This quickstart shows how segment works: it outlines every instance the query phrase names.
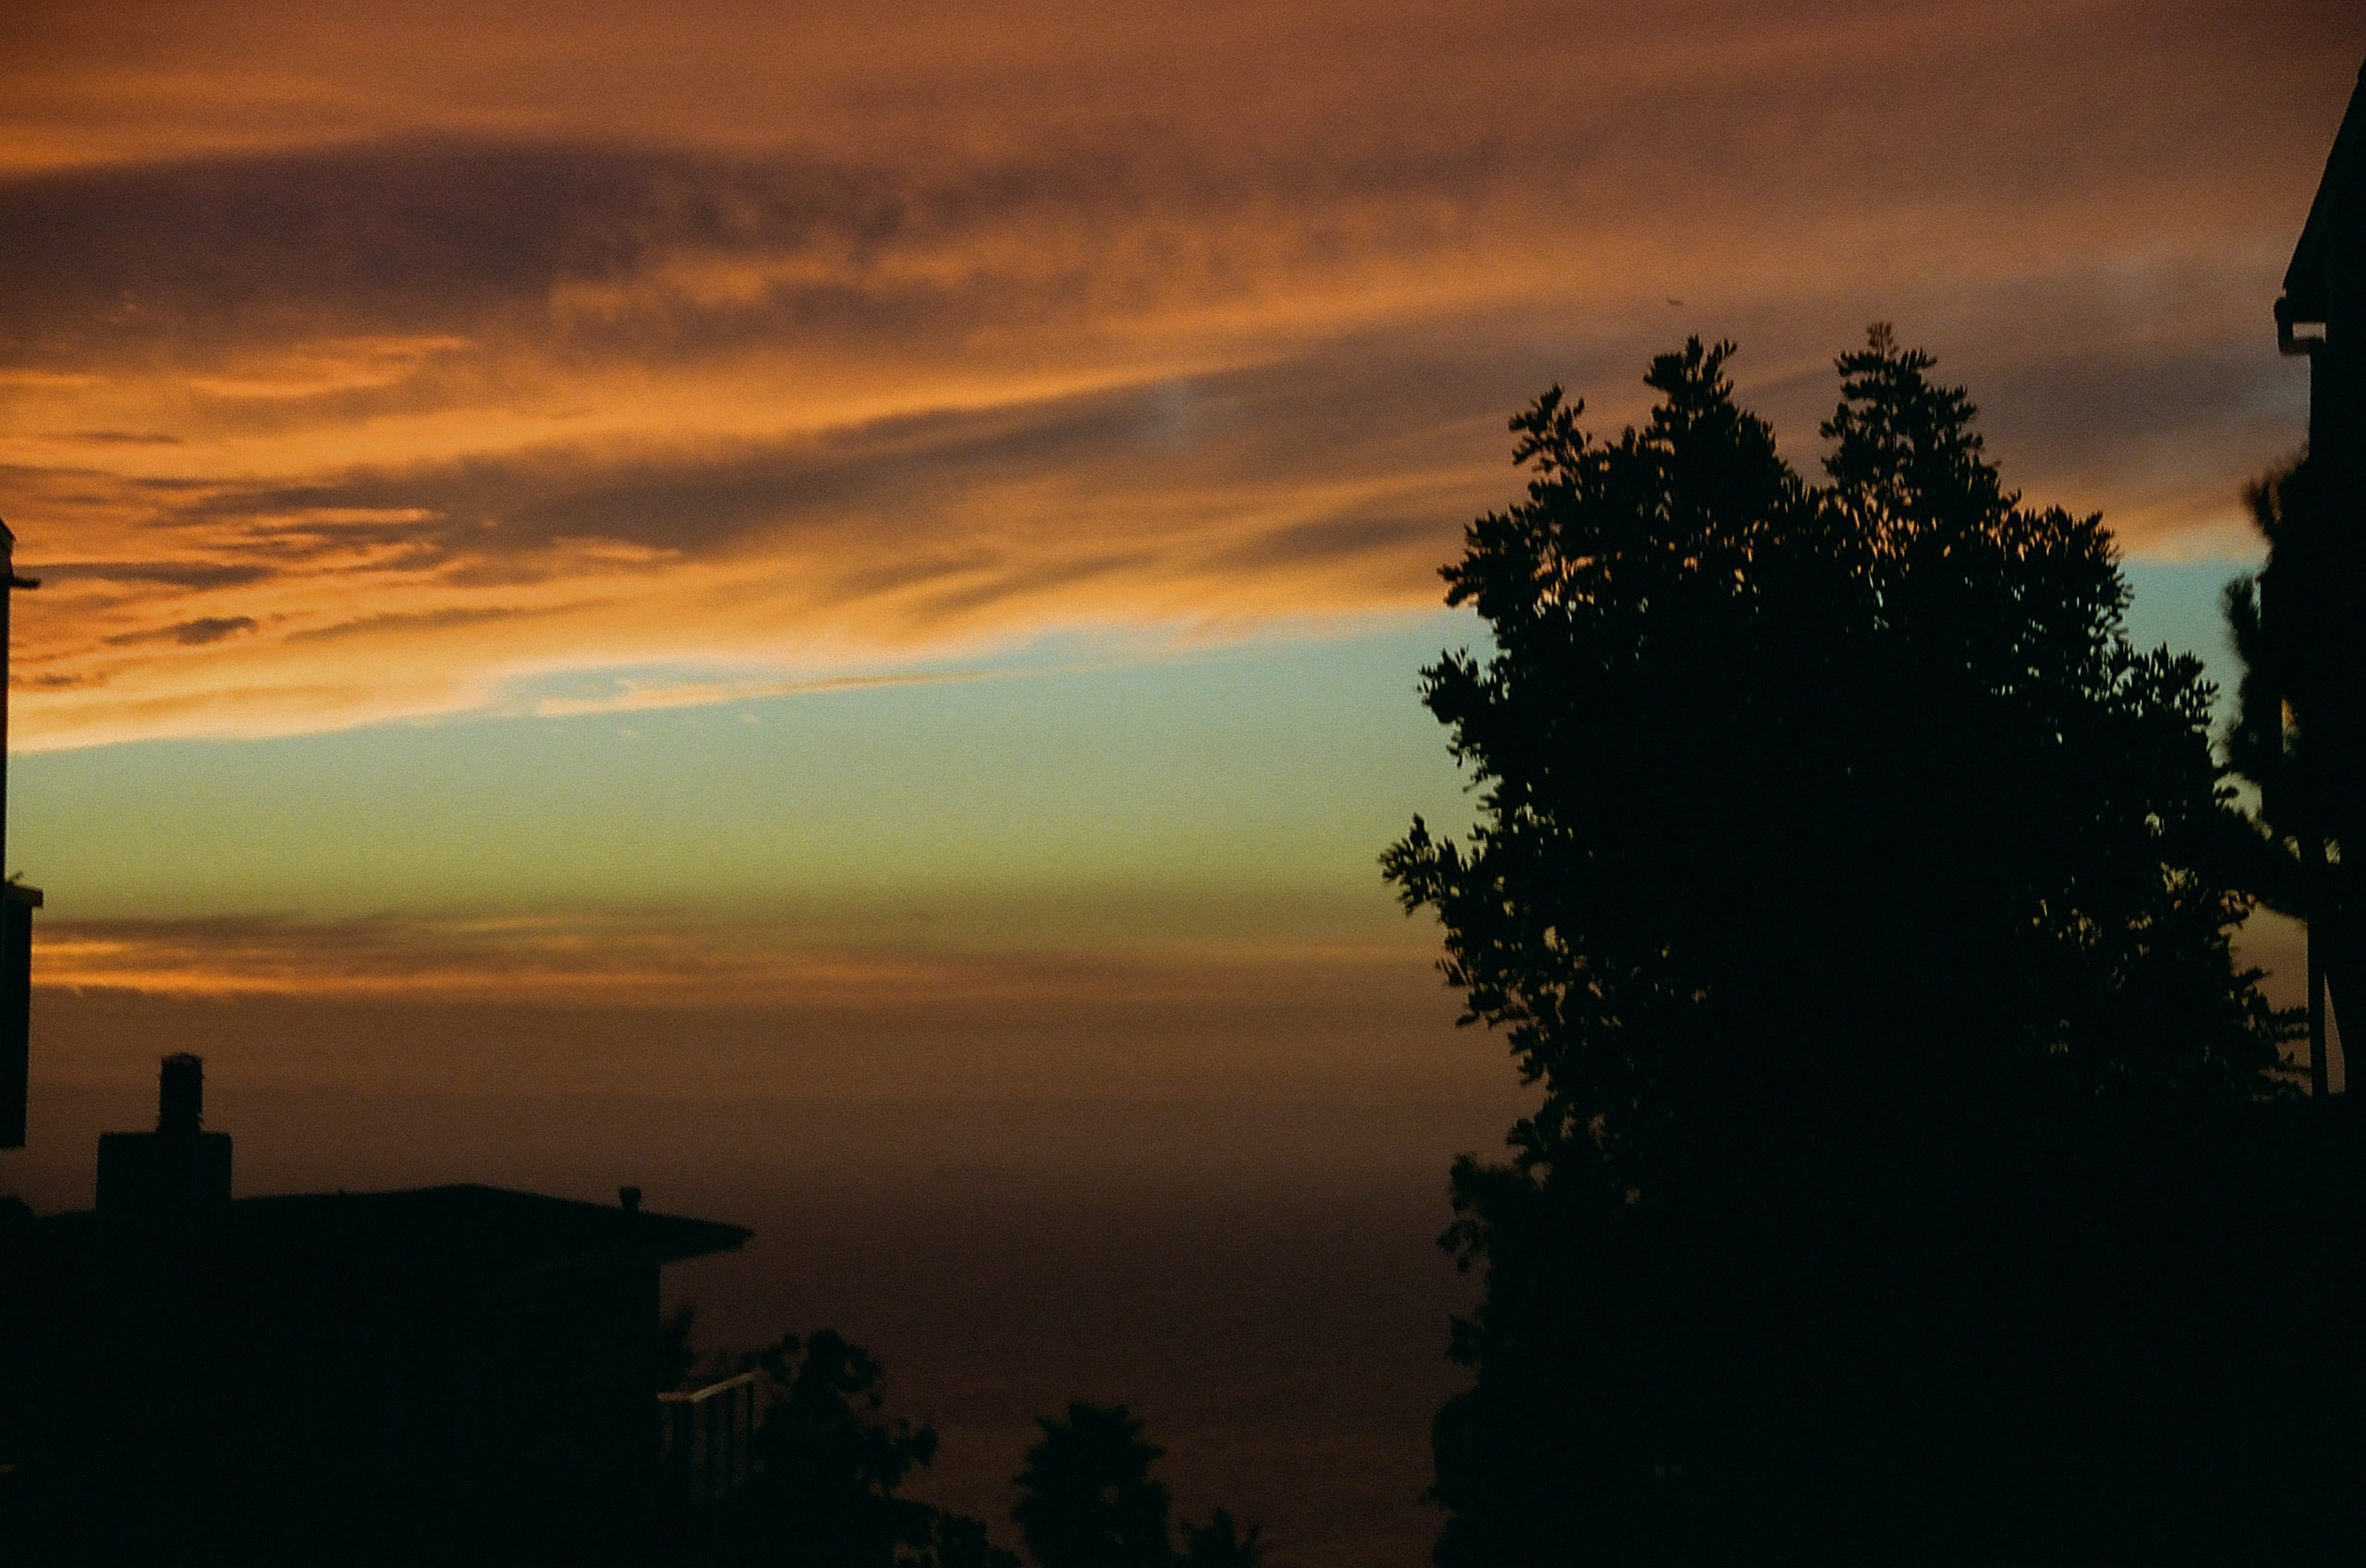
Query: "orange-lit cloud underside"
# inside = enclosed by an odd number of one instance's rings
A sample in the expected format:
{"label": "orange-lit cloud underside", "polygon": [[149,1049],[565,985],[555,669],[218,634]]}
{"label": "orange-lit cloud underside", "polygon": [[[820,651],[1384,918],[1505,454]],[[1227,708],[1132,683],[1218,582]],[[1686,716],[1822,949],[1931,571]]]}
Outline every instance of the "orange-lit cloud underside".
{"label": "orange-lit cloud underside", "polygon": [[2299,385],[2261,326],[2366,33],[2348,6],[2079,5],[1646,8],[1515,6],[904,6],[382,7],[372,18],[302,6],[14,7],[0,28],[0,503],[43,588],[18,616],[19,742],[47,748],[153,735],[284,733],[484,706],[517,677],[565,669],[696,665],[738,681],[834,679],[1072,627],[1198,633],[1425,604],[1463,519],[1505,494],[1503,415],[1556,375],[1624,418],[1642,356],[1691,330],[1742,338],[1744,380],[1809,462],[1823,360],[1873,316],[1894,317],[1975,389],[2009,475],[2043,499],[2104,507],[2140,548],[2209,550],[2232,514],[2233,481],[2289,444]]}
{"label": "orange-lit cloud underside", "polygon": [[1419,932],[1396,942],[1166,941],[1082,951],[989,949],[883,941],[816,944],[811,933],[743,920],[697,922],[582,915],[454,918],[389,918],[328,922],[262,918],[50,921],[35,959],[35,984],[45,988],[138,991],[195,998],[245,996],[400,997],[661,1006],[843,1009],[920,1017],[1091,1006],[1193,1007],[1249,994],[1309,986],[1352,989],[1379,973],[1423,978],[1433,966]]}

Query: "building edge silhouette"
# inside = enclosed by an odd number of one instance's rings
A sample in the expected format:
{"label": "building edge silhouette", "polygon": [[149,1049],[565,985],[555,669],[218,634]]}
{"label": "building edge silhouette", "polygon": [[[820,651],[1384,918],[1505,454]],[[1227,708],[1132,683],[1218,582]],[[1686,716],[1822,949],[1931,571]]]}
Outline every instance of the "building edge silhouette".
{"label": "building edge silhouette", "polygon": [[[2310,402],[2306,462],[2316,494],[2332,499],[2331,537],[2272,541],[2270,565],[2259,577],[2259,617],[2269,638],[2289,638],[2321,663],[2316,684],[2348,682],[2352,692],[2366,687],[2366,647],[2353,625],[2336,630],[2323,607],[2357,603],[2366,592],[2366,565],[2355,498],[2366,491],[2366,66],[2362,66],[2273,309],[2279,351],[2310,362]],[[2346,991],[2341,978],[2358,968],[2357,913],[2346,911],[2356,874],[2327,857],[2326,839],[2358,838],[2353,816],[2366,779],[2359,774],[2366,751],[2352,698],[2338,708],[2311,714],[2328,730],[2316,762],[2333,772],[2319,787],[2287,791],[2289,809],[2270,811],[2293,825],[2301,860],[2298,889],[2307,931],[2306,995],[2311,1091],[2321,1098],[2329,1092],[2330,1004]],[[2275,569],[2279,553],[2302,557],[2288,563],[2304,579],[2288,585]],[[2352,993],[2366,975],[2347,981]]]}

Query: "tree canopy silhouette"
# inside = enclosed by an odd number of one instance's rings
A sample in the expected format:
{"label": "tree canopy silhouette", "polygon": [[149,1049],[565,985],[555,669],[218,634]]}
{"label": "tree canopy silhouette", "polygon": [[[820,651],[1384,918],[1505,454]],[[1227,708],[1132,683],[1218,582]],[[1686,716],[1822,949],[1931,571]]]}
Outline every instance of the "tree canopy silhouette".
{"label": "tree canopy silhouette", "polygon": [[[2131,645],[2126,585],[2102,519],[2023,505],[1986,456],[1968,396],[1881,328],[1844,357],[1822,482],[1803,480],[1725,374],[1732,346],[1693,342],[1652,362],[1649,422],[1603,442],[1556,386],[1512,420],[1527,496],[1470,524],[1446,597],[1486,621],[1493,652],[1449,654],[1427,671],[1423,696],[1481,794],[1469,843],[1439,840],[1420,819],[1383,859],[1409,910],[1433,909],[1470,1020],[1499,1027],[1543,1103],[1512,1129],[1507,1163],[1457,1163],[1450,1247],[1489,1275],[1485,1306],[1457,1331],[1457,1354],[1480,1379],[1438,1418],[1436,1494],[1451,1513],[1439,1561],[2062,1551],[2059,1446],[2095,1430],[2079,1404],[2140,1389],[2153,1355],[2221,1332],[2196,1320],[2119,1322],[2128,1365],[2043,1379],[2131,1262],[2074,1234],[2113,1183],[2098,1130],[2234,1114],[2275,1091],[2289,1028],[2232,955],[2253,845],[2208,743],[2212,692],[2195,658]],[[1933,1540],[1917,1521],[1958,1516],[1984,1488],[1980,1526]],[[2164,1209],[2126,1211],[2128,1236]]]}
{"label": "tree canopy silhouette", "polygon": [[1645,429],[1595,443],[1556,387],[1514,421],[1529,498],[1470,526],[1464,560],[1445,569],[1449,603],[1475,605],[1497,644],[1490,661],[1450,655],[1428,672],[1425,698],[1484,794],[1470,847],[1434,840],[1420,820],[1384,860],[1409,907],[1433,906],[1445,925],[1448,975],[1547,1091],[1538,1149],[1581,1138],[1641,1184],[1660,1144],[1723,1106],[1857,1107],[1872,1089],[1920,1098],[2038,1078],[2093,1096],[2168,1090],[2248,1097],[2278,1061],[2279,1024],[2230,959],[2226,935],[2246,908],[2235,853],[2243,832],[2207,743],[2210,692],[2195,657],[2133,649],[2121,619],[2128,598],[2101,519],[2021,506],[1985,458],[1965,395],[1927,380],[1931,360],[1875,329],[1868,349],[1844,357],[1825,486],[1806,486],[1778,456],[1772,429],[1734,404],[1723,345],[1659,357],[1646,380],[1663,396]]}
{"label": "tree canopy silhouette", "polygon": [[1104,1406],[1072,1401],[1066,1418],[1040,1417],[1043,1437],[1028,1451],[1026,1467],[1017,1478],[1020,1498],[1013,1512],[1031,1557],[1043,1568],[1165,1568],[1177,1562],[1195,1568],[1253,1568],[1262,1556],[1258,1525],[1240,1533],[1229,1511],[1217,1507],[1205,1524],[1180,1523],[1181,1551],[1169,1541],[1169,1492],[1148,1471],[1165,1452],[1143,1439],[1143,1424],[1122,1405]]}

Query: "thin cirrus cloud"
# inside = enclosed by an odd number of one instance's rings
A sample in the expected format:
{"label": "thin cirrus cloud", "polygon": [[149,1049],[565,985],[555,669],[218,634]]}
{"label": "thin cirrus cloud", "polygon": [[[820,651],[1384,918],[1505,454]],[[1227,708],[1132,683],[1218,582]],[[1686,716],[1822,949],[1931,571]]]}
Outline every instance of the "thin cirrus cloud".
{"label": "thin cirrus cloud", "polygon": [[726,923],[567,913],[528,916],[409,917],[318,921],[274,916],[61,920],[45,935],[34,977],[43,987],[201,997],[324,995],[621,1003],[660,1006],[784,1006],[818,1014],[846,1007],[850,997],[894,997],[894,1010],[914,1016],[961,1016],[973,1011],[1119,1004],[1147,1008],[1239,1004],[1316,973],[1345,989],[1377,971],[1404,969],[1401,944],[1332,941],[1177,942],[1114,950],[1018,952],[899,942],[814,942],[811,931],[777,930],[744,920]]}
{"label": "thin cirrus cloud", "polygon": [[0,169],[0,505],[49,588],[20,621],[21,736],[48,748],[154,736],[283,734],[494,707],[522,675],[666,664],[750,671],[670,698],[892,675],[1069,629],[1197,638],[1421,607],[1465,518],[1505,494],[1503,415],[1555,377],[1592,395],[1605,423],[1633,412],[1641,359],[1689,331],[1741,338],[1744,389],[1799,440],[1833,396],[1827,358],[1877,315],[1937,348],[1989,409],[1992,444],[2033,498],[2105,507],[2139,549],[2204,553],[2234,548],[2234,483],[2295,439],[2300,384],[2259,328],[2366,31],[2340,6],[1706,7],[1675,21],[1613,7],[1019,8],[988,30],[952,6],[706,8],[660,26],[638,7],[387,10],[367,21],[259,5],[103,28],[77,8],[21,9],[0,73],[9,149]]}
{"label": "thin cirrus cloud", "polygon": [[38,981],[45,986],[189,995],[319,994],[580,999],[587,994],[654,1003],[813,1001],[851,987],[888,987],[915,998],[933,991],[956,1000],[1012,988],[1017,980],[990,965],[876,946],[831,948],[750,940],[746,930],[683,930],[659,922],[574,918],[382,918],[321,922],[278,917],[63,921],[45,936]]}

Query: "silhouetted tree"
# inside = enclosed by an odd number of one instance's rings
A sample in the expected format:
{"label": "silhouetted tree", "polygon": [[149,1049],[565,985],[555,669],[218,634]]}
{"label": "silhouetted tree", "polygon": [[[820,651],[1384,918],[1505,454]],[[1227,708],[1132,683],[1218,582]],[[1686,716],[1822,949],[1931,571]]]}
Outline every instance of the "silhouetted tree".
{"label": "silhouetted tree", "polygon": [[[1409,909],[1435,910],[1467,1019],[1500,1027],[1542,1105],[1512,1128],[1508,1163],[1457,1165],[1451,1248],[1488,1272],[1485,1304],[1455,1338],[1477,1384],[1440,1413],[1435,1432],[1441,1562],[2063,1551],[2065,1457],[2099,1430],[2091,1403],[2143,1389],[2149,1357],[2240,1336],[2222,1317],[2138,1320],[2116,1238],[2082,1243],[2064,1193],[2125,1207],[2129,1235],[2166,1210],[2135,1202],[2101,1132],[2232,1114],[2272,1090],[2287,1027],[2230,956],[2250,843],[2207,744],[2211,693],[2195,658],[2134,649],[2123,626],[2128,595],[2101,519],[2021,506],[1985,456],[1969,400],[1880,329],[1846,357],[1823,484],[1807,484],[1779,456],[1772,429],[1734,403],[1723,344],[1658,357],[1645,381],[1661,397],[1645,427],[1598,443],[1556,387],[1513,420],[1526,500],[1471,523],[1447,593],[1489,624],[1492,656],[1448,655],[1426,673],[1424,698],[1482,793],[1469,845],[1436,840],[1421,820],[1383,858]],[[2126,1366],[2079,1359],[2079,1335],[2117,1331]]]}
{"label": "silhouetted tree", "polygon": [[1168,1536],[1169,1496],[1164,1485],[1149,1477],[1149,1468],[1165,1452],[1142,1440],[1143,1424],[1121,1405],[1105,1407],[1072,1401],[1066,1419],[1040,1417],[1043,1437],[1028,1451],[1026,1467],[1015,1480],[1021,1494],[1011,1517],[1020,1527],[1029,1552],[1043,1568],[1163,1568],[1172,1558]]}
{"label": "silhouetted tree", "polygon": [[916,1561],[924,1562],[933,1559],[936,1568],[1018,1568],[1018,1557],[992,1542],[982,1521],[937,1510],[933,1525],[933,1551]]}
{"label": "silhouetted tree", "polygon": [[1188,1568],[1254,1568],[1262,1561],[1261,1526],[1250,1525],[1243,1535],[1227,1509],[1217,1507],[1203,1525],[1184,1520],[1179,1526],[1183,1546],[1178,1561]]}
{"label": "silhouetted tree", "polygon": [[744,1360],[745,1368],[761,1373],[766,1397],[753,1444],[754,1476],[729,1514],[712,1527],[701,1551],[707,1562],[785,1565],[941,1565],[945,1568],[1016,1568],[1017,1557],[992,1545],[981,1522],[947,1513],[896,1493],[911,1473],[931,1464],[938,1443],[933,1428],[883,1416],[882,1368],[871,1355],[826,1329],[801,1340],[793,1333]]}
{"label": "silhouetted tree", "polygon": [[1197,1568],[1251,1568],[1262,1560],[1261,1528],[1251,1524],[1244,1534],[1228,1510],[1216,1507],[1205,1523],[1178,1522],[1179,1550],[1169,1542],[1167,1489],[1148,1473],[1164,1451],[1143,1440],[1143,1424],[1122,1406],[1106,1407],[1071,1402],[1067,1418],[1040,1417],[1044,1437],[1029,1450],[1026,1468],[1015,1481],[1021,1494],[1012,1516],[1021,1526],[1029,1551],[1043,1568],[1155,1568],[1176,1562]]}

